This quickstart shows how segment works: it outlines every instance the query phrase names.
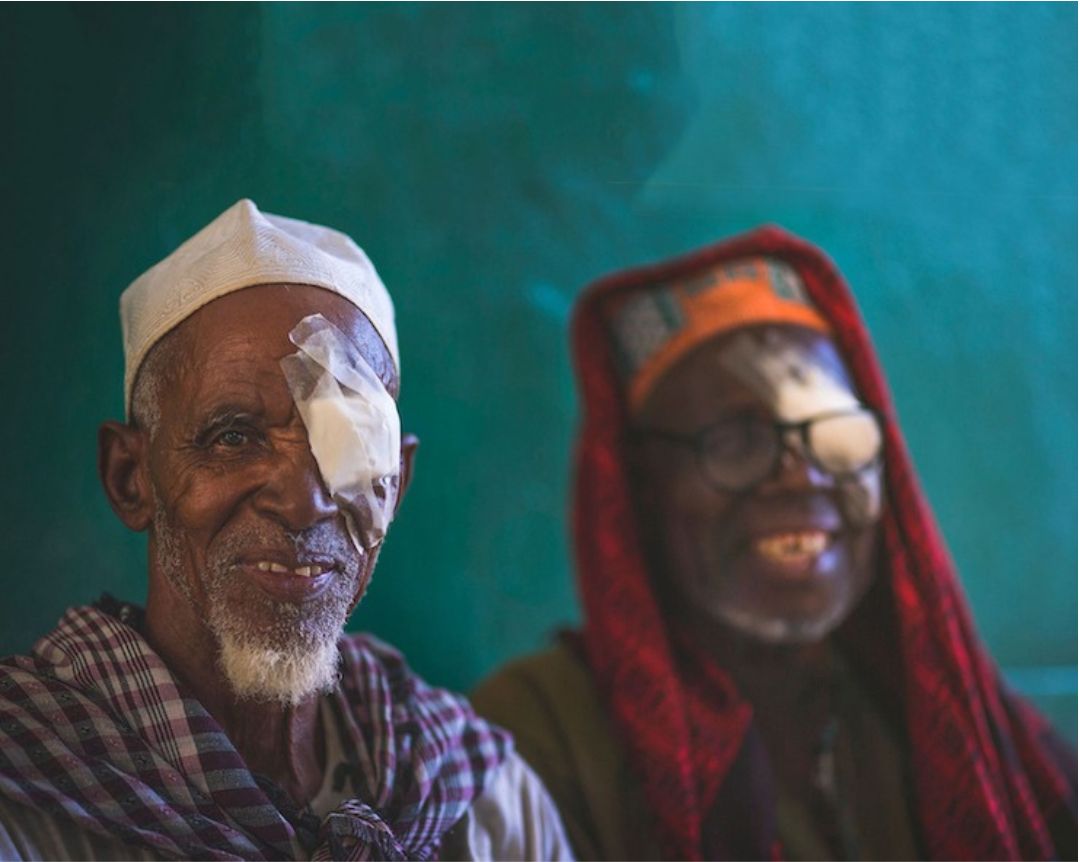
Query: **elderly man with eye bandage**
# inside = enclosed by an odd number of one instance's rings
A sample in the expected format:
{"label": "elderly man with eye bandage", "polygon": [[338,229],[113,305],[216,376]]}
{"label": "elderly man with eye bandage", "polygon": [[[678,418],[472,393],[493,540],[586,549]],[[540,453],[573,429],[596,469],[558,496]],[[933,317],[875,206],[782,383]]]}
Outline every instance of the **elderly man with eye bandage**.
{"label": "elderly man with eye bandage", "polygon": [[514,663],[483,684],[472,698],[479,711],[510,729],[554,796],[578,856],[599,859],[934,859],[1076,858],[1076,761],[1073,753],[1029,706],[1006,689],[993,662],[978,641],[951,562],[916,481],[866,329],[839,274],[819,250],[777,228],[765,228],[670,262],[617,274],[586,288],[575,309],[572,338],[583,409],[576,464],[574,538],[585,625],[547,652]]}
{"label": "elderly man with eye bandage", "polygon": [[106,422],[100,430],[99,471],[109,502],[126,527],[149,533],[149,579],[146,609],[111,599],[72,609],[28,654],[0,660],[0,859],[571,859],[557,813],[539,780],[515,753],[509,735],[476,716],[463,698],[424,684],[391,647],[369,636],[342,637],[343,626],[370,582],[381,546],[411,476],[416,438],[401,434],[397,406],[399,364],[392,301],[367,257],[348,237],[330,229],[262,213],[247,200],[239,202],[133,283],[122,296],[128,423]]}

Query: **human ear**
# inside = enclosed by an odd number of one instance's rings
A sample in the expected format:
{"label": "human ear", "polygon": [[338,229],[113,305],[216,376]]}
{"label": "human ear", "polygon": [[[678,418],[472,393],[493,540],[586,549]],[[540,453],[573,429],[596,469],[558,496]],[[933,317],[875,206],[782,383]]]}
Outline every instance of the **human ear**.
{"label": "human ear", "polygon": [[400,507],[401,501],[412,479],[415,455],[420,443],[416,435],[409,433],[404,433],[401,440],[401,467],[400,478],[394,512],[396,517],[397,512]]}
{"label": "human ear", "polygon": [[153,498],[147,472],[148,442],[146,433],[132,426],[113,421],[107,421],[100,426],[98,434],[98,472],[107,498],[114,512],[129,529],[140,532],[148,528],[153,518]]}

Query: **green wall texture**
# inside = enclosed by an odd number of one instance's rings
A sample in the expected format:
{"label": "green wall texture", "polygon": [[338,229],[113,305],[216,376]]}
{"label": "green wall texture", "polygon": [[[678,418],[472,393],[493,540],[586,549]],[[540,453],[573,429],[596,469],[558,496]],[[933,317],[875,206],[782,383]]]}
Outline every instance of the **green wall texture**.
{"label": "green wall texture", "polygon": [[264,209],[346,229],[369,252],[396,298],[404,365],[403,418],[423,439],[417,475],[368,597],[352,623],[391,639],[433,681],[463,689],[504,659],[539,646],[555,627],[578,619],[567,544],[568,459],[576,410],[565,332],[568,308],[581,285],[605,271],[670,255],[771,220],[827,248],[850,279],[876,338],[922,478],[959,566],[982,633],[1012,679],[1075,738],[1077,617],[1076,377],[1077,259],[1077,10],[1075,4],[839,5],[124,5],[5,6],[0,15],[3,79],[4,383],[2,538],[6,564],[0,652],[23,650],[69,606],[107,591],[136,600],[144,597],[144,537],[127,534],[108,509],[94,473],[96,425],[123,412],[117,297],[131,279],[240,197],[251,196]]}

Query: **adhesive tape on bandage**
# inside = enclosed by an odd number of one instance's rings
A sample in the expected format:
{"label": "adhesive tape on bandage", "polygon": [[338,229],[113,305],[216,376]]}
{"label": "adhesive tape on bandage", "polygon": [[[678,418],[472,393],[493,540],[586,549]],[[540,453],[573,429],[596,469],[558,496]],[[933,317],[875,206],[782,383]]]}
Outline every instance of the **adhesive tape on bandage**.
{"label": "adhesive tape on bandage", "polygon": [[280,364],[306,430],[311,451],[330,494],[346,515],[351,537],[358,550],[375,546],[385,535],[391,521],[396,498],[395,490],[400,468],[400,421],[396,404],[382,382],[345,335],[319,313],[304,318],[288,336],[299,351],[283,358]]}

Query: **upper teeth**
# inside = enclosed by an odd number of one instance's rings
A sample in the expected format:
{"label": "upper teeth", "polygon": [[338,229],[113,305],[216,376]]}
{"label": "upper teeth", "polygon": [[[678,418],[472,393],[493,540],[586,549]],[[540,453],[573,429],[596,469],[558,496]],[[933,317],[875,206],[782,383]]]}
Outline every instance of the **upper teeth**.
{"label": "upper teeth", "polygon": [[[320,565],[307,565],[298,567],[292,570],[294,574],[303,577],[313,577],[322,574],[324,570]],[[291,571],[286,567],[278,563],[269,561],[260,561],[255,564],[259,570],[264,572],[285,573]]]}
{"label": "upper teeth", "polygon": [[828,533],[815,530],[776,534],[759,539],[756,543],[757,550],[764,555],[778,560],[790,560],[794,558],[803,558],[819,555],[825,550],[828,543]]}

